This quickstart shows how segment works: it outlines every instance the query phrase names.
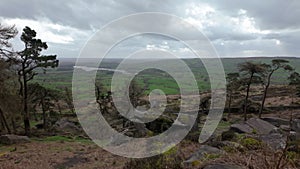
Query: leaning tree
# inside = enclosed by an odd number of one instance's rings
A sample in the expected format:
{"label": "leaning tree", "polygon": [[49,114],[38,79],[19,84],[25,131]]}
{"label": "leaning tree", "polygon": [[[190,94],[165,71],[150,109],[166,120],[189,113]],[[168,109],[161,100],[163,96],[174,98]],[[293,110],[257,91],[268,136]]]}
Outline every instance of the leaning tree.
{"label": "leaning tree", "polygon": [[260,77],[259,75],[265,72],[265,67],[263,64],[259,63],[249,62],[245,62],[238,65],[240,73],[241,71],[243,76],[242,81],[244,81],[246,85],[246,96],[244,100],[244,111],[243,109],[244,119],[246,122],[247,118],[247,111],[249,95],[251,84],[256,81],[259,81]]}
{"label": "leaning tree", "polygon": [[259,118],[261,118],[263,111],[265,102],[267,95],[268,89],[270,85],[271,81],[271,78],[274,73],[275,72],[280,69],[283,69],[288,71],[292,71],[293,69],[289,64],[288,65],[289,61],[282,59],[274,59],[273,61],[272,59],[272,64],[263,64],[263,65],[265,68],[265,70],[262,75],[263,79],[262,81],[264,86],[263,92],[263,96],[261,106],[259,110]]}
{"label": "leaning tree", "polygon": [[293,93],[291,98],[292,98],[292,102],[293,102],[293,98],[295,98],[292,96],[296,95],[298,97],[300,97],[300,75],[299,73],[294,71],[295,72],[292,72],[288,78],[289,82],[289,85],[293,87],[294,89],[295,87],[295,93]]}
{"label": "leaning tree", "polygon": [[26,135],[30,135],[30,125],[28,105],[28,82],[32,80],[38,73],[35,70],[38,68],[43,68],[45,72],[47,67],[53,68],[57,67],[59,62],[56,58],[56,55],[43,55],[40,53],[48,48],[47,44],[40,39],[36,39],[36,32],[30,28],[26,26],[23,30],[21,37],[21,41],[25,44],[25,49],[19,52],[18,51],[18,55],[12,58],[15,62],[19,64],[18,71],[19,80],[20,86],[20,95],[22,96],[23,108],[23,113],[25,132]]}

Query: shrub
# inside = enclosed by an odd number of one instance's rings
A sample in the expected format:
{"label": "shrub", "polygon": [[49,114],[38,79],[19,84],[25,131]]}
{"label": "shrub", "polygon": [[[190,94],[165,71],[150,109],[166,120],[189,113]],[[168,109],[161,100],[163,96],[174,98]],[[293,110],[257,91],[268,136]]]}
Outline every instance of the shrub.
{"label": "shrub", "polygon": [[222,133],[221,138],[222,136],[222,141],[230,141],[236,138],[236,135],[234,131],[228,130],[230,131],[226,131]]}
{"label": "shrub", "polygon": [[226,146],[222,147],[223,150],[228,153],[233,153],[238,152],[236,151],[238,150],[233,147],[229,146]]}
{"label": "shrub", "polygon": [[257,130],[255,129],[253,129],[252,132],[252,134],[257,134]]}
{"label": "shrub", "polygon": [[211,160],[219,158],[221,155],[220,154],[216,154],[212,153],[213,154],[208,153],[206,154],[205,155],[205,160]]}
{"label": "shrub", "polygon": [[262,143],[259,141],[253,138],[244,138],[241,142],[241,144],[245,147],[250,150],[256,150],[261,148],[262,147]]}

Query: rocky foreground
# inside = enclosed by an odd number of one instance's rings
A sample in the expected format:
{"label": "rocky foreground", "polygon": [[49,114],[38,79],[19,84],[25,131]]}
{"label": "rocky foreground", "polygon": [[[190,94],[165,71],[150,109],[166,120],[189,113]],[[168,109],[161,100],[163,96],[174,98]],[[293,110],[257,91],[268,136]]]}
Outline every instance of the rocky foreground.
{"label": "rocky foreground", "polygon": [[[134,160],[116,156],[96,146],[92,141],[84,139],[78,139],[75,137],[65,137],[55,136],[43,139],[29,138],[23,136],[9,135],[4,135],[0,136],[0,168],[6,169],[15,168],[85,168],[139,168],[142,166],[145,168],[149,167],[164,168],[193,168],[216,169],[238,169],[251,168],[255,169],[268,168],[300,168],[299,156],[300,124],[300,119],[291,120],[280,118],[268,117],[263,119],[251,118],[245,122],[236,122],[224,128],[219,128],[207,143],[201,145],[191,139],[189,135],[184,141],[175,147],[175,151],[160,156],[144,159]],[[59,121],[60,125],[54,126],[58,129],[61,125],[70,133],[78,134],[79,130],[76,126],[69,121]]]}

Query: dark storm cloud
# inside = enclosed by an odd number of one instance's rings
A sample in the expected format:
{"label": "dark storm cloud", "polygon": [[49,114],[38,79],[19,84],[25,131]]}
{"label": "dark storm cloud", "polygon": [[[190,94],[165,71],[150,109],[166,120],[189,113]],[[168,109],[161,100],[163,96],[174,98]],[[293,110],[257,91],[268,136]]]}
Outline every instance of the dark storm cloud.
{"label": "dark storm cloud", "polygon": [[60,23],[64,25],[68,25],[84,29],[89,29],[91,25],[94,26],[103,26],[105,23],[123,16],[139,12],[154,12],[152,11],[161,12],[168,12],[175,13],[172,10],[172,6],[173,2],[169,0],[160,3],[160,1],[151,1],[145,0],[135,1],[131,0],[127,1],[118,1],[110,0],[112,1],[100,0],[91,0],[87,1],[83,0],[72,1],[50,0],[51,1],[31,0],[22,1],[16,0],[5,0],[1,1],[0,12],[0,16],[11,18],[24,18],[31,19],[35,18],[43,17],[47,18],[56,23]]}

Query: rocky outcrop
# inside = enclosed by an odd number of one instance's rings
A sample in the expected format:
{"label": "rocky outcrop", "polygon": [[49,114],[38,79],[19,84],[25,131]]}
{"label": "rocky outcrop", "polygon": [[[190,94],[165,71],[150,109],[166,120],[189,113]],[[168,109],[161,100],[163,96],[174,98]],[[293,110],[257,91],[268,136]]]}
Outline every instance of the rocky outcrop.
{"label": "rocky outcrop", "polygon": [[286,143],[287,137],[282,134],[278,133],[273,133],[271,134],[261,135],[258,139],[270,146],[271,148],[275,150],[284,149],[286,145]]}
{"label": "rocky outcrop", "polygon": [[[287,136],[287,131],[289,131],[289,126],[284,124],[290,121],[288,121],[284,119],[276,118],[271,118],[271,117],[267,119],[272,123],[265,121],[258,118],[252,118],[243,123],[235,124],[231,125],[230,131],[234,131],[240,133],[245,133],[261,141],[269,146],[273,149],[276,150],[285,148],[286,144]],[[297,126],[295,122],[294,129],[297,129]],[[297,131],[294,137],[297,138]],[[279,129],[275,125],[279,125]]]}
{"label": "rocky outcrop", "polygon": [[258,118],[252,118],[243,123],[235,124],[231,125],[230,131],[231,130],[235,132],[241,133],[256,134],[269,134],[274,131],[275,131],[277,127],[266,121],[262,120]]}
{"label": "rocky outcrop", "polygon": [[0,144],[4,144],[9,145],[13,144],[26,143],[30,142],[30,139],[26,136],[22,136],[14,135],[6,134],[8,135],[4,135],[0,136]]}
{"label": "rocky outcrop", "polygon": [[246,122],[249,126],[253,128],[253,131],[257,134],[269,134],[273,131],[276,130],[276,126],[275,126],[270,123],[265,121],[258,118],[252,118],[248,120],[246,121],[248,122]]}

